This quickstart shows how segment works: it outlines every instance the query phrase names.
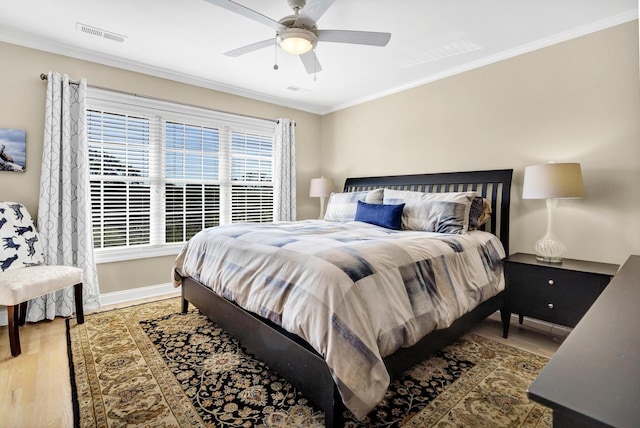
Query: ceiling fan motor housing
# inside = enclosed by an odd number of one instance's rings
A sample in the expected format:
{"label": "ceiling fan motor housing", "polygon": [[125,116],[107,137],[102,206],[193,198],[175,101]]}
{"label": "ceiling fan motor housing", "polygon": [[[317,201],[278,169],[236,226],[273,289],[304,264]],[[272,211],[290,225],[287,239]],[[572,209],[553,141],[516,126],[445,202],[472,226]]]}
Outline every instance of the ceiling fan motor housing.
{"label": "ceiling fan motor housing", "polygon": [[[277,32],[277,36],[278,42],[283,49],[288,52],[294,54],[302,54],[316,47],[318,42],[317,27],[313,21],[304,19],[296,15],[289,15],[279,20],[279,24],[282,26]],[[291,3],[299,0],[289,0]],[[304,0],[299,1],[299,3],[304,3]]]}
{"label": "ceiling fan motor housing", "polygon": [[315,22],[307,18],[301,17],[297,15],[289,15],[279,20],[278,22],[282,27],[291,28],[295,28],[304,29],[312,32],[317,35],[317,27]]}

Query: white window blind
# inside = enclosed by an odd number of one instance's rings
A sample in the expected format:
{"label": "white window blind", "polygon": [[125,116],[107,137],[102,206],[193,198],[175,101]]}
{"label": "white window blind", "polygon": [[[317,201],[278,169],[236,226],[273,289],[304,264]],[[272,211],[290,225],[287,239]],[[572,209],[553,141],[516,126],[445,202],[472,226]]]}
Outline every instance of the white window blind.
{"label": "white window blind", "polygon": [[91,88],[87,112],[94,247],[99,262],[175,253],[193,235],[204,228],[232,222],[267,222],[273,220],[273,152],[274,122],[261,120],[100,90]]}
{"label": "white window blind", "polygon": [[273,165],[271,154],[273,150],[273,139],[269,139],[263,136],[237,132],[231,132],[231,175],[232,183],[231,187],[232,193],[232,222],[240,222],[244,221],[255,222],[273,221],[273,175],[272,171]]}
{"label": "white window blind", "polygon": [[220,225],[220,134],[219,129],[174,122],[165,122],[165,181],[164,185],[165,197],[165,238],[167,242],[184,242],[203,228]]}

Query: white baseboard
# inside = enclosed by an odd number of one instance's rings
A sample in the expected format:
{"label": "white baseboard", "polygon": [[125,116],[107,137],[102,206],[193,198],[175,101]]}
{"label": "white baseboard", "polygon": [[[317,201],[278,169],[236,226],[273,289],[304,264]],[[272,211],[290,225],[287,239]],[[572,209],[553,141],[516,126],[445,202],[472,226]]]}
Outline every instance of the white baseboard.
{"label": "white baseboard", "polygon": [[125,290],[100,294],[100,300],[101,306],[120,304],[142,299],[157,297],[162,295],[178,293],[180,289],[175,287],[170,283],[164,283],[166,284],[161,284]]}
{"label": "white baseboard", "polygon": [[[107,293],[100,294],[99,299],[101,307],[102,306],[121,304],[137,300],[151,298],[169,294],[178,294],[180,289],[175,287],[170,283],[149,286]],[[8,319],[6,307],[0,307],[0,326],[4,326],[8,325]],[[86,310],[98,308],[91,308],[85,307]]]}
{"label": "white baseboard", "polygon": [[[525,316],[524,319],[525,324],[529,327],[544,332],[556,335],[567,336],[573,329],[569,327],[553,324],[549,322],[528,317]],[[519,315],[514,313],[511,316],[510,327],[519,326]],[[497,311],[489,317],[496,320],[501,321],[500,311]]]}
{"label": "white baseboard", "polygon": [[[573,328],[550,323],[546,321],[540,320],[534,318],[530,318],[525,316],[524,321],[535,328],[553,334],[557,335],[566,336],[573,330]],[[512,314],[511,325],[519,325],[519,316],[516,314]]]}

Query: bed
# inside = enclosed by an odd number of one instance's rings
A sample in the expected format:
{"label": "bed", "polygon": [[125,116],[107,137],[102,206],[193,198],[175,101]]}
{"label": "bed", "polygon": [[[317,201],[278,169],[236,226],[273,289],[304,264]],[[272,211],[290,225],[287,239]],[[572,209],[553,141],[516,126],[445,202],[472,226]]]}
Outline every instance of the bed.
{"label": "bed", "polygon": [[[246,349],[288,380],[324,412],[327,426],[340,426],[345,403],[356,415],[364,409],[360,400],[365,400],[349,389],[340,372],[341,358],[333,356],[333,349],[339,341],[330,336],[321,340],[331,342],[330,348],[318,344],[318,340],[302,326],[298,335],[292,333],[291,323],[278,317],[277,311],[261,310],[262,306],[248,305],[241,292],[218,287],[218,294],[205,284],[211,279],[205,274],[184,274],[185,268],[181,253],[174,268],[174,280],[182,289],[182,311],[186,312],[189,302],[228,332],[235,336]],[[509,218],[509,205],[512,170],[483,171],[377,177],[347,178],[343,192],[363,192],[383,188],[398,192],[406,191],[436,193],[468,192],[473,190],[490,205],[492,213],[490,220],[481,227],[482,232],[463,234],[476,236],[499,241],[504,251],[508,255]],[[388,352],[382,352],[373,359],[371,372],[393,378],[456,339],[472,326],[500,309],[504,327],[506,314],[503,310],[504,291],[497,291],[489,297],[477,299],[480,303],[473,308],[461,310],[454,320],[448,321],[423,337],[410,339],[410,345],[389,345]],[[349,242],[354,234],[363,239],[375,240],[380,234],[395,240],[397,236],[391,231],[387,232],[376,226],[361,224],[356,232],[343,225],[324,225],[322,221],[307,221],[295,226],[302,231],[318,229],[320,234],[335,238],[330,241]],[[240,234],[269,236],[276,225],[262,225],[257,231],[217,228],[215,233],[226,233],[224,239],[231,240]],[[255,260],[257,264],[274,270],[263,275],[272,278],[280,268],[275,253],[273,261],[261,260],[257,255],[234,262],[238,264],[250,263]],[[316,289],[323,276],[304,276],[300,281],[306,287]],[[234,265],[233,253],[225,248],[223,252],[229,257],[224,263]],[[332,303],[332,322],[341,315]],[[318,261],[314,258],[300,258],[298,263],[314,263]],[[246,244],[239,252],[250,251],[253,244]],[[243,302],[254,311],[244,309],[234,301]],[[455,245],[460,245],[463,235],[456,235]],[[364,339],[356,347],[369,349]],[[294,225],[277,225],[288,229],[289,234]],[[285,243],[272,243],[271,247],[283,247]],[[301,236],[299,247],[306,248]],[[451,246],[451,239],[440,239]],[[293,240],[281,238],[289,245]],[[314,320],[308,323],[316,325],[318,317]],[[491,257],[495,262],[496,256],[494,250]],[[359,313],[357,307],[349,313]],[[191,252],[206,253],[203,249]],[[384,385],[386,378],[377,382]],[[290,332],[280,326],[285,324]],[[320,313],[314,309],[313,314]]]}

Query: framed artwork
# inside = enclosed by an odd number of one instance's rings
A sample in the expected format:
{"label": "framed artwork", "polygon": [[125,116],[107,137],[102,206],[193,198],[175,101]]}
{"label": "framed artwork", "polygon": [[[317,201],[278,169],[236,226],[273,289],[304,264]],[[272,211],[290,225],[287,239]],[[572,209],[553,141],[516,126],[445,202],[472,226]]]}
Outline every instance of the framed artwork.
{"label": "framed artwork", "polygon": [[0,171],[11,171],[22,172],[26,171],[26,134],[25,130],[5,128],[0,128]]}

